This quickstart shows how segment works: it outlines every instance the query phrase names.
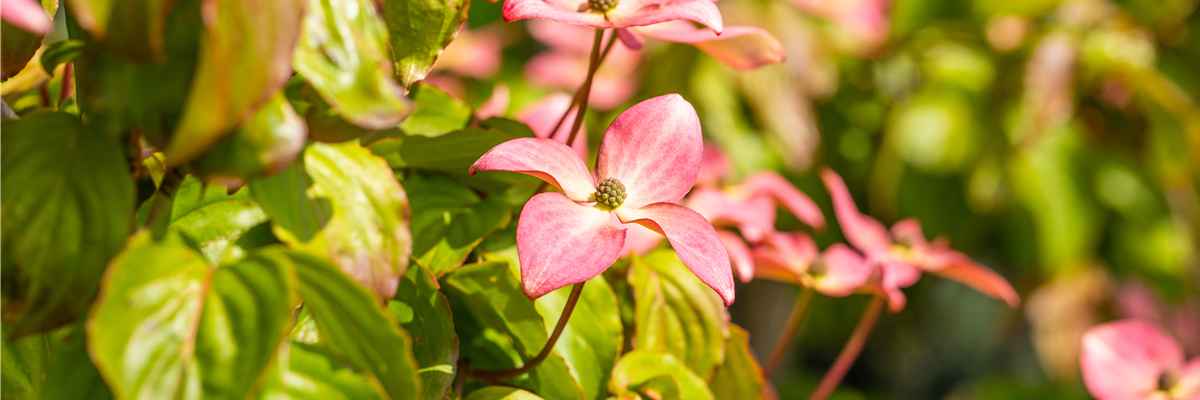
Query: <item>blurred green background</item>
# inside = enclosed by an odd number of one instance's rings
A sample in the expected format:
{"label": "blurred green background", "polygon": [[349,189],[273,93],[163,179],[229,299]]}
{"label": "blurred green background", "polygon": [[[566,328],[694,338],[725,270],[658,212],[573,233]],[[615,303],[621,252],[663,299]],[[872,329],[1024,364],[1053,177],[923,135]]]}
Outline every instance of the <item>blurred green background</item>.
{"label": "blurred green background", "polygon": [[[818,166],[828,165],[845,177],[861,209],[889,224],[905,217],[919,217],[928,236],[948,236],[953,246],[1006,276],[1022,295],[1022,307],[1012,310],[957,283],[929,276],[908,290],[910,305],[900,314],[884,316],[836,397],[848,399],[1088,399],[1078,373],[1078,339],[1084,329],[1107,320],[1135,317],[1156,321],[1181,340],[1192,357],[1200,351],[1197,250],[1200,246],[1200,108],[1200,21],[1195,0],[1068,1],[1020,0],[937,1],[933,0],[720,0],[727,26],[748,25],[769,29],[788,49],[786,62],[748,72],[735,71],[690,46],[649,41],[631,78],[639,81],[637,93],[614,111],[594,112],[588,124],[593,150],[607,121],[636,100],[671,92],[682,93],[699,111],[707,138],[725,148],[740,174],[771,168],[784,174],[832,214],[828,196],[815,175]],[[453,68],[441,72],[461,85],[459,94],[477,106],[491,96],[495,83],[504,83],[511,94],[510,115],[553,91],[529,83],[524,68],[529,59],[552,49],[526,34],[527,21],[504,24],[499,3],[475,0],[467,29],[502,40],[499,72],[483,77],[454,77]],[[805,398],[838,353],[866,304],[865,296],[837,299],[819,297],[773,383],[783,399]],[[732,314],[735,323],[747,327],[760,360],[769,352],[799,289],[784,284],[756,281],[740,286]],[[844,240],[835,224],[814,235],[822,247]],[[779,229],[806,229],[793,216],[780,214]]]}

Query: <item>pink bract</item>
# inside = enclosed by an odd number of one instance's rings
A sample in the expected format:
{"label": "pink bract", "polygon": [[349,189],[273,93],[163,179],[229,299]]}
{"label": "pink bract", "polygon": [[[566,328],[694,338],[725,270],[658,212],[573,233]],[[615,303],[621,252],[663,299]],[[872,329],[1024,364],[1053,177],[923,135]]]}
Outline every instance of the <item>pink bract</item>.
{"label": "pink bract", "polygon": [[689,20],[708,26],[713,32],[720,33],[723,28],[721,15],[715,4],[710,0],[626,0],[617,2],[616,6],[604,12],[591,9],[587,0],[506,0],[503,9],[503,17],[508,22],[529,18],[545,19],[570,24],[602,29],[641,26],[676,20]]}
{"label": "pink bract", "polygon": [[[729,258],[714,229],[701,215],[676,203],[690,190],[696,179],[701,158],[702,144],[700,122],[692,106],[679,95],[673,94],[653,98],[634,105],[613,120],[600,144],[595,173],[590,173],[577,153],[561,142],[540,138],[520,138],[497,145],[470,167],[470,172],[495,170],[519,172],[538,177],[561,189],[564,193],[544,193],[536,195],[523,209],[517,227],[517,244],[524,293],[532,300],[559,288],[595,277],[615,261],[624,244],[626,232],[611,222],[613,214],[623,223],[637,223],[665,236],[684,263],[700,279],[718,293],[728,306],[734,301],[734,286]],[[611,208],[598,204],[596,196],[598,183],[610,178],[619,180],[625,186],[623,203]]]}
{"label": "pink bract", "polygon": [[1184,353],[1180,345],[1155,325],[1139,320],[1122,320],[1096,326],[1088,330],[1083,337],[1080,358],[1080,364],[1085,384],[1092,395],[1099,400],[1191,400],[1200,399],[1200,358],[1195,358],[1185,364]]}
{"label": "pink bract", "polygon": [[836,244],[827,249],[824,253],[819,253],[815,244],[805,233],[796,233],[773,233],[760,245],[755,247],[752,253],[754,257],[756,268],[756,275],[767,279],[798,283],[826,295],[838,297],[848,296],[861,288],[871,278],[872,266],[857,253],[845,245]]}
{"label": "pink bract", "polygon": [[45,10],[38,2],[30,0],[2,0],[0,3],[0,19],[28,32],[43,36],[48,33],[52,25],[51,17],[47,15]]}
{"label": "pink bract", "polygon": [[718,35],[712,31],[698,28],[685,21],[671,21],[662,23],[634,28],[630,29],[638,34],[669,42],[690,44],[736,70],[750,70],[766,65],[781,62],[785,57],[785,50],[779,40],[765,30],[755,27],[728,27]]}
{"label": "pink bract", "polygon": [[981,265],[962,253],[951,250],[944,239],[938,239],[931,243],[926,240],[917,221],[913,219],[904,220],[894,225],[890,233],[882,223],[859,212],[843,180],[832,170],[825,168],[820,173],[831,195],[836,217],[848,242],[865,254],[868,261],[881,267],[882,275],[877,287],[887,298],[892,311],[897,312],[904,308],[906,299],[900,289],[912,285],[919,279],[922,272],[934,273],[963,283],[987,295],[1005,301],[1011,308],[1019,305],[1019,298],[1012,286],[997,273]]}

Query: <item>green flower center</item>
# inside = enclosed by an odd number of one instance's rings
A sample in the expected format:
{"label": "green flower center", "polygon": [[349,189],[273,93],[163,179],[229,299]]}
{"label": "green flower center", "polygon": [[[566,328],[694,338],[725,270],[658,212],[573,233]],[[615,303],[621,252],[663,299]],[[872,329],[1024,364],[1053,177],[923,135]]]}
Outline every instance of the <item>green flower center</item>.
{"label": "green flower center", "polygon": [[614,8],[619,4],[619,0],[588,0],[588,6],[591,10],[601,12],[606,12]]}
{"label": "green flower center", "polygon": [[625,186],[618,180],[614,178],[606,178],[597,186],[597,190],[594,196],[596,202],[609,208],[614,209],[622,205],[627,195]]}

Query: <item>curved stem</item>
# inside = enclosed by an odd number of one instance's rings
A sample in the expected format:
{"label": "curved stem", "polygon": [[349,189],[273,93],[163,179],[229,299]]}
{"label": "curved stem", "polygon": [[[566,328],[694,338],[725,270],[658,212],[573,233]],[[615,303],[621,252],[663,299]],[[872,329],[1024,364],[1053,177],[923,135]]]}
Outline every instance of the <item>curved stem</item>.
{"label": "curved stem", "polygon": [[804,288],[798,297],[783,331],[778,338],[769,359],[763,370],[764,376],[769,377],[774,372],[790,344],[805,315],[814,292],[811,288]]}
{"label": "curved stem", "polygon": [[577,101],[579,106],[574,119],[570,134],[565,142],[568,146],[572,145],[583,123],[584,116],[586,113],[590,95],[590,91],[596,71],[598,70],[603,57],[606,56],[618,39],[615,31],[601,54],[600,46],[603,36],[603,30],[598,29],[596,33],[590,60],[588,74],[583,85],[577,93]]}
{"label": "curved stem", "polygon": [[809,400],[824,400],[834,391],[859,355],[876,322],[884,304],[884,297],[876,296],[868,306],[846,345],[831,368],[826,374]]}
{"label": "curved stem", "polygon": [[495,380],[515,377],[526,373],[534,369],[548,357],[563,331],[578,301],[585,283],[585,281],[574,285],[560,317],[552,334],[539,354],[520,368],[501,370],[475,370],[471,372],[472,376],[485,380]]}

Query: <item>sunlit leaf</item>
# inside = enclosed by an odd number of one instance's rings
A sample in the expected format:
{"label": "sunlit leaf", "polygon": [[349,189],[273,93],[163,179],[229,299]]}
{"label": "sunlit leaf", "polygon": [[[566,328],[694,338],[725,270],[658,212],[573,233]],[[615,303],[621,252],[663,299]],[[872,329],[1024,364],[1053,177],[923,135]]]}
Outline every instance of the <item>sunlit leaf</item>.
{"label": "sunlit leaf", "polygon": [[472,117],[472,110],[468,105],[433,86],[424,84],[417,87],[412,94],[417,107],[411,116],[403,121],[399,126],[404,133],[410,136],[426,136],[433,137],[465,128]]}
{"label": "sunlit leaf", "polygon": [[449,304],[439,290],[440,286],[432,274],[423,267],[413,266],[407,271],[394,300],[389,302],[388,309],[391,314],[413,337],[413,352],[417,361],[426,399],[431,400],[441,399],[454,382],[459,355],[459,343],[454,331],[453,321]]}
{"label": "sunlit leaf", "polygon": [[295,159],[304,146],[307,130],[303,120],[293,109],[281,93],[276,93],[267,103],[255,111],[245,124],[232,134],[220,140],[210,149],[189,164],[189,169],[207,181],[226,182],[239,185],[247,178],[275,174],[281,171]]}
{"label": "sunlit leaf", "polygon": [[413,83],[424,79],[431,69],[437,57],[455,36],[461,24],[467,17],[470,2],[463,0],[385,0],[381,3],[384,19],[391,34],[391,55],[396,67],[396,74],[400,82],[406,87],[410,87]]}
{"label": "sunlit leaf", "polygon": [[368,378],[354,371],[335,358],[326,355],[318,349],[301,344],[291,344],[286,367],[282,372],[282,385],[266,388],[268,393],[262,398],[276,398],[272,396],[298,400],[377,400],[382,398]]}
{"label": "sunlit leaf", "polygon": [[304,5],[302,0],[265,0],[229,1],[204,0],[207,10],[202,14],[205,24],[195,71],[185,109],[173,137],[165,148],[166,160],[169,165],[180,165],[189,161],[229,134],[245,120],[247,113],[262,105],[287,82],[291,75],[292,52],[299,34]]}
{"label": "sunlit leaf", "polygon": [[394,296],[400,279],[407,267],[411,246],[407,217],[408,201],[404,191],[384,161],[356,143],[348,142],[341,144],[313,143],[305,149],[301,170],[292,167],[275,177],[250,182],[252,191],[274,222],[273,229],[278,237],[294,249],[330,258],[353,278],[376,293],[381,302]]}
{"label": "sunlit leaf", "polygon": [[488,234],[509,224],[511,217],[511,207],[502,196],[492,196],[482,199],[472,190],[446,177],[437,175],[415,175],[404,181],[412,203],[412,216],[411,225],[414,239],[413,253],[418,263],[428,268],[435,274],[440,276],[461,264],[467,256]]}
{"label": "sunlit leaf", "polygon": [[464,400],[542,400],[543,398],[524,390],[516,388],[501,386],[492,386],[472,391]]}
{"label": "sunlit leaf", "polygon": [[635,294],[636,335],[633,345],[636,350],[660,351],[670,353],[701,377],[710,377],[716,367],[722,364],[725,354],[725,343],[729,335],[729,317],[720,298],[707,286],[692,274],[673,251],[662,249],[633,260],[629,269],[629,279]]}
{"label": "sunlit leaf", "polygon": [[99,287],[99,280],[109,259],[121,249],[132,227],[134,188],[120,147],[101,134],[81,125],[75,116],[63,113],[44,112],[23,120],[3,120],[0,136],[0,186],[2,194],[2,263],[6,320],[16,321],[14,329],[18,335],[44,330],[70,322],[86,312]]}
{"label": "sunlit leaf", "polygon": [[714,399],[713,395],[706,386],[705,381],[694,373],[680,361],[668,353],[642,350],[635,350],[622,356],[615,366],[609,386],[610,390],[620,396],[636,392],[653,393],[652,398],[697,400]]}
{"label": "sunlit leaf", "polygon": [[252,391],[274,356],[287,331],[291,309],[296,305],[294,274],[291,261],[276,250],[260,252],[240,262],[218,268],[213,268],[183,236],[172,233],[157,241],[144,232],[132,238],[127,250],[116,257],[103,283],[104,291],[89,319],[88,344],[100,371],[118,398],[242,398]]}
{"label": "sunlit leaf", "polygon": [[300,283],[300,290],[306,308],[310,309],[322,343],[337,356],[356,368],[369,373],[386,394],[394,399],[409,399],[422,398],[422,385],[413,351],[412,341],[406,332],[398,327],[389,317],[374,295],[355,282],[334,264],[313,256],[291,251],[290,256],[295,261]]}
{"label": "sunlit leaf", "polygon": [[[521,291],[519,281],[510,273],[507,263],[486,263],[460,267],[442,278],[443,290],[455,311],[455,326],[464,353],[472,354],[473,367],[481,369],[504,369],[520,367],[522,363],[533,358],[546,344],[549,336],[545,324],[530,300]],[[511,384],[531,391],[549,399],[584,399],[586,394],[570,373],[569,368],[561,356],[553,353],[529,374],[508,380]]]}
{"label": "sunlit leaf", "polygon": [[[588,281],[559,340],[555,345],[555,352],[563,357],[571,371],[589,399],[606,399],[608,392],[607,383],[624,341],[616,295],[603,277],[597,277]],[[536,308],[542,316],[547,330],[552,331],[556,325],[571,291],[571,287],[564,287],[547,294],[535,301]]]}
{"label": "sunlit leaf", "polygon": [[376,10],[375,2],[368,0],[308,0],[309,13],[304,20],[303,30],[293,63],[297,72],[319,93],[331,109],[347,121],[363,128],[379,130],[393,127],[412,111],[413,107],[403,96],[403,89],[393,80],[387,60],[388,30]]}
{"label": "sunlit leaf", "polygon": [[763,397],[763,389],[765,382],[762,370],[749,345],[748,333],[740,327],[733,324],[730,328],[730,336],[726,346],[726,356],[724,361],[708,384],[716,399],[759,399]]}

